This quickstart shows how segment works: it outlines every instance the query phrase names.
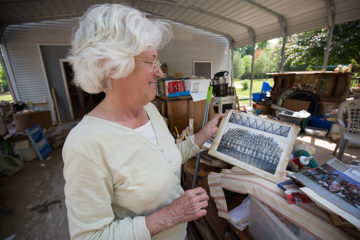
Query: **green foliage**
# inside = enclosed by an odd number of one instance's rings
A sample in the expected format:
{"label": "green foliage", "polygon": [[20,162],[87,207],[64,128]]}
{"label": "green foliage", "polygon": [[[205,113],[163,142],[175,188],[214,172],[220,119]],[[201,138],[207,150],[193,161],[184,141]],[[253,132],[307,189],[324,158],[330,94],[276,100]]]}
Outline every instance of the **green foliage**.
{"label": "green foliage", "polygon": [[243,75],[245,71],[245,67],[242,60],[241,55],[240,53],[235,51],[234,53],[233,64],[234,73],[234,77],[239,78]]}
{"label": "green foliage", "polygon": [[241,57],[243,57],[247,55],[250,55],[251,57],[252,53],[252,45],[248,45],[240,48],[236,48],[235,51],[236,52],[240,53]]}
{"label": "green foliage", "polygon": [[249,78],[251,74],[251,69],[252,57],[249,55],[247,55],[242,58],[242,59],[245,70],[243,75],[242,78]]}
{"label": "green foliage", "polygon": [[0,66],[0,83],[2,91],[9,91],[9,89],[8,84],[6,80],[5,73],[1,65]]}
{"label": "green foliage", "polygon": [[[255,61],[254,70],[254,78],[265,78],[267,72],[273,72],[278,70],[278,66],[273,56],[275,52],[274,48],[270,48],[267,41],[266,41],[255,44],[255,51],[261,50],[259,55]],[[235,49],[234,56],[234,76],[243,79],[247,79],[251,77],[252,52],[252,44],[241,48]]]}
{"label": "green foliage", "polygon": [[270,59],[266,53],[267,52],[262,52],[260,56],[256,59],[254,67],[254,72],[255,78],[264,78],[267,76],[264,74],[270,71],[271,63]]}
{"label": "green foliage", "polygon": [[360,64],[360,45],[359,41],[360,37],[360,20],[350,22],[336,25],[335,24],[334,28],[332,41],[330,54],[329,59],[329,64],[334,64],[349,63],[353,60],[358,64]]}
{"label": "green foliage", "polygon": [[[236,48],[235,51],[241,54],[241,58],[247,55],[253,56],[252,55],[253,48],[251,44],[240,48]],[[267,48],[268,44],[268,41],[264,41],[255,44],[255,51],[259,49],[259,48],[263,49]]]}
{"label": "green foliage", "polygon": [[[324,28],[293,35],[289,37],[286,46],[285,54],[286,58],[284,69],[286,71],[311,70],[319,70],[323,64],[324,54],[324,50],[326,49],[327,39],[329,33],[328,28]],[[340,24],[334,26],[332,41],[329,54],[328,65],[350,64],[351,63],[360,64],[360,46],[359,42],[360,36],[360,20],[356,20],[348,23]],[[282,41],[279,41],[275,48],[276,59],[279,63],[280,61]]]}
{"label": "green foliage", "polygon": [[[285,52],[285,60],[284,71],[309,71],[320,70],[323,64],[324,52],[327,42],[328,32],[329,28],[324,28],[297,34],[295,34],[287,38],[287,42]],[[334,26],[332,42],[329,56],[328,65],[342,65],[353,64],[353,72],[360,72],[360,20],[356,20],[348,23],[340,24]],[[282,42],[282,37],[275,46],[269,45],[267,41],[255,44],[255,50],[261,49],[261,54],[257,54],[255,62],[254,71],[255,78],[262,78],[266,77],[265,73],[270,72],[278,72],[281,58]],[[241,79],[247,79],[251,77],[252,44],[241,48],[235,49],[234,56],[234,76]],[[329,67],[328,70],[334,70]]]}
{"label": "green foliage", "polygon": [[243,86],[243,90],[247,90],[249,87],[248,82],[249,81],[245,80]]}
{"label": "green foliage", "polygon": [[247,55],[243,57],[241,57],[241,55],[239,52],[235,51],[234,54],[233,63],[234,73],[234,77],[237,78],[241,79],[246,78],[249,76],[250,76],[251,66],[251,56]]}

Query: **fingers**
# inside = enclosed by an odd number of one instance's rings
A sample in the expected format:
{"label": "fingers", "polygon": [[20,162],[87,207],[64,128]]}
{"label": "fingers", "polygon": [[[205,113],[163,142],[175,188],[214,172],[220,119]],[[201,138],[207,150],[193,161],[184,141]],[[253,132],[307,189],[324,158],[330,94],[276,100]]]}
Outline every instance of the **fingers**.
{"label": "fingers", "polygon": [[185,196],[188,200],[186,204],[188,221],[196,219],[205,215],[206,215],[206,211],[205,209],[208,205],[209,196],[208,196],[206,191],[203,188],[199,187],[194,189],[188,190],[186,191],[183,196]]}
{"label": "fingers", "polygon": [[225,115],[226,114],[221,114],[223,113],[215,115],[213,119],[211,121],[217,128],[220,124],[223,117],[224,119]]}
{"label": "fingers", "polygon": [[197,195],[202,193],[206,193],[206,191],[201,187],[196,187],[198,188],[191,189],[186,191],[186,193],[193,195]]}
{"label": "fingers", "polygon": [[203,188],[199,187],[198,188],[192,189],[185,192],[185,194],[187,194],[189,198],[190,203],[194,209],[200,210],[202,208],[206,208],[208,205],[209,196],[208,196],[206,191]]}

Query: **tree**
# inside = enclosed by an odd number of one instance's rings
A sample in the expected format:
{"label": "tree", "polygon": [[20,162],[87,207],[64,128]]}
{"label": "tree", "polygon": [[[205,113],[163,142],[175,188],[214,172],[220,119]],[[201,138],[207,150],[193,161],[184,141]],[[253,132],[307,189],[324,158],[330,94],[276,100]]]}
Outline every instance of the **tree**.
{"label": "tree", "polygon": [[[251,44],[250,43],[249,45],[238,48],[235,49],[235,51],[240,53],[242,58],[247,55],[253,56],[252,55],[253,48]],[[255,44],[255,51],[259,49],[259,48],[263,49],[267,48],[268,44],[268,41],[264,41]]]}
{"label": "tree", "polygon": [[251,74],[251,69],[252,57],[248,55],[247,55],[243,57],[242,60],[245,70],[243,76],[241,77],[245,78],[249,78]]}
{"label": "tree", "polygon": [[[264,41],[255,44],[255,58],[254,73],[257,78],[262,78],[266,76],[265,73],[268,72],[273,71],[273,69],[277,67],[273,60],[271,59],[275,59],[270,57],[275,51],[269,47],[268,41]],[[234,50],[234,74],[236,78],[238,76],[244,79],[250,78],[251,74],[252,54],[253,49],[252,45],[248,45]],[[243,57],[240,60],[239,56]]]}
{"label": "tree", "polygon": [[[284,68],[286,70],[310,70],[308,69],[316,70],[323,64],[324,52],[326,48],[328,33],[328,28],[324,28],[293,35],[288,40],[285,51],[286,61]],[[360,20],[356,20],[348,23],[340,24],[334,26],[332,41],[329,54],[328,65],[334,65],[354,63],[360,64],[360,46],[359,42],[360,36]],[[276,52],[280,62],[282,41],[281,39],[276,47]]]}
{"label": "tree", "polygon": [[4,91],[9,91],[9,88],[6,80],[5,73],[1,65],[0,66],[0,82],[1,90]]}
{"label": "tree", "polygon": [[256,78],[262,78],[266,77],[265,73],[269,72],[271,67],[271,63],[270,59],[265,51],[262,51],[258,58],[256,60],[254,66],[254,74]]}
{"label": "tree", "polygon": [[245,71],[245,67],[242,60],[241,55],[239,52],[234,52],[233,64],[234,72],[234,77],[237,78],[241,78]]}
{"label": "tree", "polygon": [[332,64],[348,63],[353,60],[356,64],[360,65],[360,20],[349,22],[347,23],[336,25],[335,24],[329,59],[329,63]]}

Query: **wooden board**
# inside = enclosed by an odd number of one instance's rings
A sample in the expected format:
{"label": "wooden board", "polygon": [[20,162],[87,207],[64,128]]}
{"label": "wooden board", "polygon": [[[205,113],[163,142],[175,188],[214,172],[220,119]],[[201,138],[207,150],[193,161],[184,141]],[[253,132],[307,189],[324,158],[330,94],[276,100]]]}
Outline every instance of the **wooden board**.
{"label": "wooden board", "polygon": [[169,129],[170,131],[174,131],[175,127],[176,126],[180,134],[188,125],[188,121],[189,115],[188,110],[189,106],[189,101],[187,100],[178,100],[176,101],[167,101],[167,109],[168,117],[170,121],[169,125]]}
{"label": "wooden board", "polygon": [[294,111],[308,110],[308,109],[310,105],[310,101],[306,101],[291,99],[285,99],[285,100],[282,106],[283,107],[291,110]]}
{"label": "wooden board", "polygon": [[209,154],[233,165],[237,166],[255,174],[263,178],[277,183],[281,181],[286,173],[286,169],[295,140],[299,131],[298,127],[292,124],[259,117],[251,114],[243,113],[231,110],[223,119],[209,152]]}
{"label": "wooden board", "polygon": [[[206,104],[206,100],[199,101],[195,102],[192,100],[190,100],[189,103],[189,118],[195,119],[194,120],[194,133],[196,133],[201,130],[205,109]],[[215,114],[213,107],[213,99],[212,99],[209,109],[208,120],[210,120]]]}

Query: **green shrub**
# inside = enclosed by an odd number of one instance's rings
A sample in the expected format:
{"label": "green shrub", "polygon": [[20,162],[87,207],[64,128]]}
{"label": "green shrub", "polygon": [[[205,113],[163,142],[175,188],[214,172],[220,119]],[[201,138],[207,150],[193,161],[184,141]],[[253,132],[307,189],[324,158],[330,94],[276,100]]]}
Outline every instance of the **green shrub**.
{"label": "green shrub", "polygon": [[243,90],[247,90],[249,88],[248,81],[244,81]]}

